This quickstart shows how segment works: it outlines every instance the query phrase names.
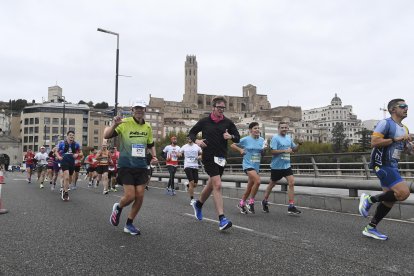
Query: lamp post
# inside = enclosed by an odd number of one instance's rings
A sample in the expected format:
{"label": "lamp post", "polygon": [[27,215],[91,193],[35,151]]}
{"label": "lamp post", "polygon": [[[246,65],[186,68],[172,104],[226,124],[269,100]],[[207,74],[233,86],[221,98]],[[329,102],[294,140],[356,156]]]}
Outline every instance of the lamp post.
{"label": "lamp post", "polygon": [[63,102],[63,110],[62,127],[62,140],[66,139],[65,138],[65,109],[65,105],[66,99],[65,101],[65,96],[54,95],[57,97],[57,98],[59,102]]}
{"label": "lamp post", "polygon": [[116,69],[115,88],[115,101],[114,112],[114,116],[117,116],[118,98],[118,85],[119,67],[119,34],[111,31],[99,28],[96,30],[98,31],[114,35],[116,35],[117,39],[116,59]]}

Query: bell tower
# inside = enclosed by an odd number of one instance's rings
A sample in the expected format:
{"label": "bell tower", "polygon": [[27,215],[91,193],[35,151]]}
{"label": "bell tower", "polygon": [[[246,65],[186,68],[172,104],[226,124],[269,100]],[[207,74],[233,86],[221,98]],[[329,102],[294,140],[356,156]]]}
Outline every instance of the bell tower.
{"label": "bell tower", "polygon": [[198,69],[197,65],[196,56],[194,55],[188,55],[186,56],[185,67],[185,90],[183,98],[183,102],[188,103],[192,103],[197,104],[197,81]]}

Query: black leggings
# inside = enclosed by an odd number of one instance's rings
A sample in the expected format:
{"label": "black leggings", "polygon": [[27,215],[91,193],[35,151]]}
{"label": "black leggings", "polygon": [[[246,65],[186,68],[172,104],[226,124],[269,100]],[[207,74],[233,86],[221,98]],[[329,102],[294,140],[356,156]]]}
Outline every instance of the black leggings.
{"label": "black leggings", "polygon": [[170,188],[170,186],[173,191],[174,189],[174,182],[175,174],[177,170],[177,167],[175,166],[167,166],[170,176],[167,188]]}

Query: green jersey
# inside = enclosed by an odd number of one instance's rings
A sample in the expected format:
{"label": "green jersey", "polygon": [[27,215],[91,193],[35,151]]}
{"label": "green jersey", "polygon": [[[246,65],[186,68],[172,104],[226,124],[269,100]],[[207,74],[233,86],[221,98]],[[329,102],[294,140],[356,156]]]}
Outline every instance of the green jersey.
{"label": "green jersey", "polygon": [[118,167],[120,168],[124,167],[129,168],[147,168],[146,153],[147,145],[153,145],[153,138],[152,129],[149,123],[144,122],[143,124],[140,124],[135,121],[133,117],[129,117],[124,119],[123,118],[123,123],[116,127],[115,131],[118,135],[120,139],[120,156],[118,162]]}

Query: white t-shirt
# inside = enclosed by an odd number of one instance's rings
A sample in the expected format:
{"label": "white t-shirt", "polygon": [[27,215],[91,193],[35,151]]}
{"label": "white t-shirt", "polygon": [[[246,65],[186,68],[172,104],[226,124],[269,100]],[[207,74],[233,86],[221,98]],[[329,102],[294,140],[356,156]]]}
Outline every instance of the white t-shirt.
{"label": "white t-shirt", "polygon": [[193,143],[192,145],[188,144],[185,144],[180,150],[181,153],[184,153],[184,168],[197,168],[199,167],[198,160],[198,156],[202,151],[202,150],[197,144]]}
{"label": "white t-shirt", "polygon": [[47,159],[48,159],[48,155],[45,151],[45,153],[38,152],[37,154],[36,152],[35,158],[38,162],[38,165],[46,165],[48,164]]}
{"label": "white t-shirt", "polygon": [[180,151],[180,147],[178,146],[167,145],[163,150],[163,152],[167,153],[166,165],[178,166],[178,152]]}

